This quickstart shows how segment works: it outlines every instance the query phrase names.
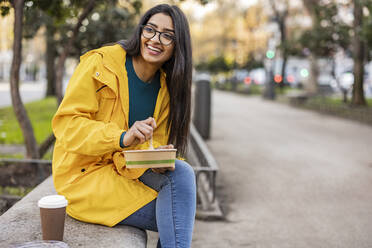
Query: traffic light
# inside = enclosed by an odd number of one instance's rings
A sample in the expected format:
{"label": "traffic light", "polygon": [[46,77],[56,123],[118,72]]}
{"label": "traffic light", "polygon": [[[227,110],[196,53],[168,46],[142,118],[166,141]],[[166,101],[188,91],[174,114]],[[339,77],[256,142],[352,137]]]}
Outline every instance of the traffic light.
{"label": "traffic light", "polygon": [[274,76],[274,79],[275,83],[281,83],[283,79],[281,75],[277,74]]}
{"label": "traffic light", "polygon": [[269,59],[273,59],[275,56],[275,51],[271,50],[268,50],[266,53],[266,57]]}
{"label": "traffic light", "polygon": [[308,77],[309,75],[309,73],[307,69],[301,69],[300,73],[302,77]]}
{"label": "traffic light", "polygon": [[248,85],[250,84],[252,80],[251,81],[251,77],[247,76],[248,77],[245,77],[244,82],[247,86]]}

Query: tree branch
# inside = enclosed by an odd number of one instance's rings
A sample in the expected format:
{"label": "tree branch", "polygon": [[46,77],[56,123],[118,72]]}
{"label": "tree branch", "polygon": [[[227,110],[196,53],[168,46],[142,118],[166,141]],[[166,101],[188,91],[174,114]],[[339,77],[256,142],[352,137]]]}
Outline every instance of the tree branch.
{"label": "tree branch", "polygon": [[75,41],[83,21],[95,7],[95,0],[90,0],[79,17],[76,26],[74,27],[72,35],[68,42],[64,47],[63,51],[59,57],[57,64],[56,79],[56,92],[57,96],[58,104],[60,104],[63,98],[63,78],[64,64],[67,57]]}
{"label": "tree branch", "polygon": [[10,87],[12,103],[14,112],[22,131],[25,143],[28,158],[39,158],[38,150],[36,141],[31,123],[21,99],[19,89],[19,76],[20,68],[22,60],[22,40],[23,18],[23,14],[24,0],[14,0],[13,4],[14,12],[14,27],[13,56],[11,68],[10,83]]}
{"label": "tree branch", "polygon": [[39,152],[40,158],[42,158],[48,150],[50,146],[54,143],[55,139],[55,137],[53,133],[49,135],[42,143],[39,147]]}

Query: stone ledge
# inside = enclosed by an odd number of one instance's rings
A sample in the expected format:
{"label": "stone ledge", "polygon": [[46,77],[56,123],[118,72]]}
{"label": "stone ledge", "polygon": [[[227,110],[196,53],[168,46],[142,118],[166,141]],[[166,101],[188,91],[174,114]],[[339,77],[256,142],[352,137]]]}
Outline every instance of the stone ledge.
{"label": "stone ledge", "polygon": [[[14,244],[37,240],[41,240],[41,228],[39,211],[37,203],[41,197],[52,194],[56,194],[51,176],[42,183],[6,212],[0,216],[0,247],[9,247]],[[101,248],[114,247],[137,248],[146,248],[147,236],[145,231],[135,228],[127,226],[119,226],[112,228],[104,226],[91,224],[80,222],[66,215],[64,240],[71,248],[78,247],[94,247]]]}

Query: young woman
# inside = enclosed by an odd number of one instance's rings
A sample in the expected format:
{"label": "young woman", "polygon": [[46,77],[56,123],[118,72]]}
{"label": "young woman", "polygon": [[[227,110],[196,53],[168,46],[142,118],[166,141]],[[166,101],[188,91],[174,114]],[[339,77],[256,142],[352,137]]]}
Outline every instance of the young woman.
{"label": "young woman", "polygon": [[127,169],[122,151],[126,149],[148,149],[151,136],[155,148],[176,148],[180,156],[184,155],[189,132],[191,91],[192,63],[191,43],[187,19],[178,7],[161,4],[147,11],[141,19],[132,38],[113,45],[91,51],[82,56],[79,64],[70,81],[64,98],[52,122],[56,142],[53,157],[53,177],[56,190],[68,199],[67,213],[72,217],[82,221],[110,226],[121,224],[159,232],[158,247],[190,247],[194,222],[196,201],[195,177],[192,167],[182,160],[176,160],[175,169],[166,168],[154,169]]}

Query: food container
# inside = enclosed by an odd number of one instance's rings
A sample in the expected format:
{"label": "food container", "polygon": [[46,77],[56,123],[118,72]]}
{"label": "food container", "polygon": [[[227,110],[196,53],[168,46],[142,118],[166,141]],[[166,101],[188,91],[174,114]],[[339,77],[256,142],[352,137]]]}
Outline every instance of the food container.
{"label": "food container", "polygon": [[157,168],[170,167],[175,168],[176,153],[177,149],[150,149],[148,150],[132,150],[124,151],[124,155],[126,160],[126,168]]}

